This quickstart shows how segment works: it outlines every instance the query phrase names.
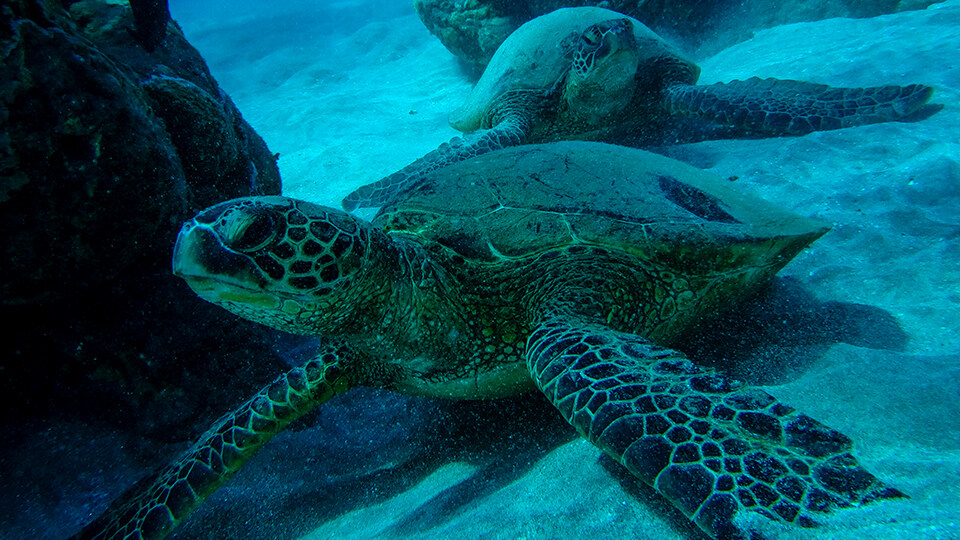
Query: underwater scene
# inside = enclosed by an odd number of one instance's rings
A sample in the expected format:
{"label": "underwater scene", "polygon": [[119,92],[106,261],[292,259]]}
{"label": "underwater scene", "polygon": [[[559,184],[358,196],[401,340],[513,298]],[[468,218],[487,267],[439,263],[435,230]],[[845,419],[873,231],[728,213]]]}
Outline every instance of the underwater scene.
{"label": "underwater scene", "polygon": [[235,539],[564,539],[960,539],[960,111],[960,0],[718,0],[284,0],[5,0],[0,6],[0,170],[4,268],[0,309],[7,328],[0,369],[5,404],[0,415],[0,539],[122,538]]}

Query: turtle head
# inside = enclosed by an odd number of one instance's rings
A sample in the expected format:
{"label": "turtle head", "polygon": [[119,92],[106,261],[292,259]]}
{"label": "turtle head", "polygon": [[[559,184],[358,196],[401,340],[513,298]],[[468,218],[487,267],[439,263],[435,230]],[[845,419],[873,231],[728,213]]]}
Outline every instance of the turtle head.
{"label": "turtle head", "polygon": [[283,197],[253,197],[230,200],[208,208],[183,225],[174,248],[173,273],[184,279],[199,296],[245,318],[286,331],[304,334],[314,334],[335,328],[351,315],[350,293],[369,264],[372,230],[369,224],[341,211]]}
{"label": "turtle head", "polygon": [[569,106],[587,113],[604,115],[622,109],[632,97],[639,60],[638,44],[634,34],[634,24],[629,18],[617,18],[594,24],[581,33],[573,46],[572,64],[564,88],[564,96]]}

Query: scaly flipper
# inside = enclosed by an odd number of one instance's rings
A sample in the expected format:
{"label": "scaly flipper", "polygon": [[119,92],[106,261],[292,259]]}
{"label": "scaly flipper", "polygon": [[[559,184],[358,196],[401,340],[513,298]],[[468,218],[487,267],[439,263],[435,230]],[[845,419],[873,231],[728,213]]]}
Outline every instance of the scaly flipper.
{"label": "scaly flipper", "polygon": [[581,434],[659,492],[713,538],[745,538],[750,536],[735,518],[746,512],[757,512],[772,520],[807,527],[816,526],[814,515],[883,498],[904,497],[899,491],[884,486],[860,465],[850,453],[853,444],[848,437],[779,402],[771,395],[699,368],[679,352],[657,346],[640,337],[557,317],[540,324],[528,339],[527,365],[539,388]]}
{"label": "scaly flipper", "polygon": [[491,129],[477,131],[454,138],[402,169],[373,183],[362,186],[345,197],[340,204],[347,211],[352,211],[357,208],[382,206],[402,192],[413,187],[428,173],[455,163],[504,148],[521,144],[529,129],[529,122],[526,113],[518,113],[508,115]]}
{"label": "scaly flipper", "polygon": [[113,502],[103,514],[83,529],[74,539],[108,539],[141,538],[150,540],[163,538],[207,497],[233,476],[236,471],[274,436],[291,422],[350,386],[348,379],[342,371],[340,351],[329,348],[307,363],[284,374],[234,411],[222,417],[181,457],[156,473],[140,481]]}
{"label": "scaly flipper", "polygon": [[897,120],[914,113],[930,100],[934,89],[926,85],[890,86],[859,88],[843,88],[792,80],[762,79],[754,77],[743,81],[739,80],[711,85],[698,86],[683,84],[670,86],[665,91],[665,104],[668,112],[696,117],[759,134],[770,135],[800,135],[816,131],[829,130]]}

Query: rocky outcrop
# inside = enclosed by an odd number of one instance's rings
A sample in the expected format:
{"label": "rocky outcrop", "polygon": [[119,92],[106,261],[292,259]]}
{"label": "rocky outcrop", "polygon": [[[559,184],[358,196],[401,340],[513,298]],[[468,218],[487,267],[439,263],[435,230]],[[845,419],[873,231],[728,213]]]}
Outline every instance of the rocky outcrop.
{"label": "rocky outcrop", "polygon": [[[253,324],[223,324],[224,313],[208,308],[169,272],[170,251],[181,223],[200,208],[237,196],[280,193],[280,180],[275,157],[212,78],[204,62],[171,20],[149,52],[143,47],[128,4],[104,1],[14,0],[0,7],[0,225],[3,231],[0,312],[10,323],[3,349],[5,360],[0,376],[19,406],[7,412],[35,411],[68,402],[81,409],[98,400],[116,401],[107,409],[129,419],[131,408],[155,407],[172,413],[158,416],[174,426],[187,411],[205,408],[199,401],[175,403],[184,388],[232,371],[223,365],[223,348],[241,350],[233,361],[258,360],[263,370],[271,370],[270,334]],[[225,399],[234,389],[209,389],[183,393],[212,403]],[[162,425],[145,426],[146,430],[162,431]]]}
{"label": "rocky outcrop", "polygon": [[723,0],[705,2],[696,0],[414,0],[416,10],[426,26],[451,52],[477,73],[481,72],[499,45],[510,33],[522,24],[536,17],[563,7],[599,6],[629,15],[643,22],[659,34],[681,45],[687,52],[707,55],[750,37],[755,30],[788,23],[839,17],[863,18],[912,9],[921,9],[940,0],[879,0],[868,2],[844,0]]}

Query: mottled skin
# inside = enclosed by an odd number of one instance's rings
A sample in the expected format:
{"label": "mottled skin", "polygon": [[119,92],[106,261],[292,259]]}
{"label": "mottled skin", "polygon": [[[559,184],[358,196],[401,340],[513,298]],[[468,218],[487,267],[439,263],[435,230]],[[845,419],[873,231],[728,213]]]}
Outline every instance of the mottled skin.
{"label": "mottled skin", "polygon": [[696,86],[700,68],[635,19],[600,7],[563,8],[523,24],[499,48],[464,105],[450,115],[451,126],[465,133],[395,173],[351,193],[341,202],[347,211],[364,206],[380,206],[423,179],[426,174],[443,166],[509,146],[565,140],[597,140],[635,146],[661,145],[720,136],[767,136],[796,135],[900,119],[917,111],[931,98],[934,89],[922,85],[842,88],[791,80],[760,79]]}
{"label": "mottled skin", "polygon": [[215,424],[181,458],[135,486],[81,533],[82,538],[163,537],[285,425],[335,394],[363,384],[414,394],[454,398],[498,397],[538,388],[582,435],[662,494],[707,533],[718,538],[748,537],[752,530],[748,517],[802,527],[814,526],[818,514],[880,498],[902,496],[862,468],[851,454],[851,439],[757,390],[698,366],[671,347],[681,334],[767,282],[791,258],[826,231],[822,226],[731,190],[722,180],[674,161],[642,151],[594,143],[570,142],[512,148],[449,167],[389,206],[371,223],[339,211],[283,197],[240,198],[211,207],[183,226],[175,251],[173,269],[202,297],[244,317],[287,331],[324,337],[324,345],[312,361],[285,374]]}

